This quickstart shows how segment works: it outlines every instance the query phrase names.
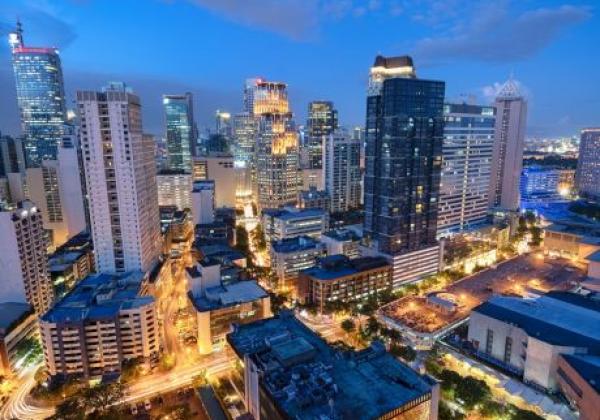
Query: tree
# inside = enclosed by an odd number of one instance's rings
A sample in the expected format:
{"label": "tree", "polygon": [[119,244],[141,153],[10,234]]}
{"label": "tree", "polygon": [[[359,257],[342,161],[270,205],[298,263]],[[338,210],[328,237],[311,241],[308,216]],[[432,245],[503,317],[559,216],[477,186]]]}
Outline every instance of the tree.
{"label": "tree", "polygon": [[251,231],[253,241],[257,250],[262,251],[266,250],[267,244],[266,242],[264,230],[261,224],[257,224],[257,225],[254,230]]}
{"label": "tree", "polygon": [[417,354],[415,350],[408,346],[392,345],[390,348],[390,353],[395,356],[403,358],[405,361],[410,362],[415,361]]}
{"label": "tree", "polygon": [[246,230],[243,225],[240,225],[236,226],[236,247],[237,249],[245,254],[249,254],[248,243],[248,235]]}
{"label": "tree", "polygon": [[97,411],[101,413],[108,411],[112,406],[117,404],[122,399],[124,391],[124,386],[119,382],[113,382],[115,383],[103,384],[83,390],[83,400],[86,407],[89,411]]}
{"label": "tree", "polygon": [[542,231],[540,227],[536,226],[532,226],[531,228],[532,240],[532,244],[538,246],[536,245],[540,245],[541,241],[541,233]]}
{"label": "tree", "polygon": [[51,418],[51,420],[83,420],[85,417],[85,409],[80,399],[75,397],[71,397],[66,399],[59,404],[56,408],[55,414]]}
{"label": "tree", "polygon": [[535,413],[531,411],[518,408],[514,406],[511,406],[511,419],[516,420],[543,420],[543,417],[542,417]]}
{"label": "tree", "polygon": [[506,410],[504,405],[492,400],[487,400],[482,403],[479,411],[482,416],[486,417],[497,418],[503,416]]}
{"label": "tree", "polygon": [[469,376],[457,382],[455,390],[457,398],[463,401],[465,408],[471,409],[475,406],[489,399],[491,392],[489,386],[483,381],[470,376]]}
{"label": "tree", "polygon": [[355,323],[352,319],[348,318],[346,318],[346,319],[342,321],[340,325],[343,330],[348,334],[354,332],[356,328]]}
{"label": "tree", "polygon": [[438,413],[438,420],[461,420],[465,418],[465,414],[452,410],[446,402],[442,400],[439,404]]}
{"label": "tree", "polygon": [[377,334],[380,329],[380,325],[379,323],[375,317],[371,316],[372,317],[369,317],[367,322],[366,329],[368,335],[372,336],[376,334]]}

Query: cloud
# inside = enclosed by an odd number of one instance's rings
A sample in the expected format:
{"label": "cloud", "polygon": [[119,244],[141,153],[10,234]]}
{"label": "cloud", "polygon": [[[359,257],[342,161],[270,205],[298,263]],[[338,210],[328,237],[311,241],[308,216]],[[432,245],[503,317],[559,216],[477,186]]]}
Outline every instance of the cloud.
{"label": "cloud", "polygon": [[[495,82],[490,85],[483,86],[480,90],[483,99],[489,103],[493,102],[497,97],[505,82]],[[521,82],[513,79],[513,81],[516,85],[521,95],[522,95],[530,101],[533,97],[530,89]]]}
{"label": "cloud", "polygon": [[445,36],[425,38],[417,42],[413,54],[421,60],[428,62],[442,62],[448,59],[459,59],[492,62],[508,62],[526,59],[541,51],[569,27],[587,19],[592,15],[587,7],[565,5],[557,8],[540,8],[514,15],[511,11],[507,1],[488,4],[475,10],[472,15],[457,20]]}

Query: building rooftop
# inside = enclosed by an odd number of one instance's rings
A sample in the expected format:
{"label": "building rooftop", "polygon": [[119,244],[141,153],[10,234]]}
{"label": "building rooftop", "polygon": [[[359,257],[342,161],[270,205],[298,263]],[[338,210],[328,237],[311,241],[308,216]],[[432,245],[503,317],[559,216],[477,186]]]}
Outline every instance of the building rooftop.
{"label": "building rooftop", "polygon": [[600,251],[597,251],[587,256],[585,259],[590,262],[596,262],[600,263]]}
{"label": "building rooftop", "polygon": [[86,253],[83,251],[67,251],[57,254],[56,253],[49,257],[48,262],[48,268],[50,272],[60,272],[71,266],[80,258]]}
{"label": "building rooftop", "polygon": [[28,315],[34,313],[32,308],[28,303],[12,302],[0,303],[0,335],[5,335],[11,331],[17,324],[28,316]]}
{"label": "building rooftop", "polygon": [[560,356],[585,380],[596,392],[600,393],[600,356],[580,355],[574,355],[564,354]]}
{"label": "building rooftop", "polygon": [[241,359],[248,355],[262,373],[259,380],[262,387],[270,396],[279,410],[294,419],[352,418],[361,419],[374,419],[427,395],[431,392],[434,381],[428,377],[421,376],[386,352],[381,343],[375,343],[367,349],[360,351],[342,351],[334,348],[295,318],[290,312],[285,311],[276,317],[236,326],[234,331],[227,336],[227,340]]}
{"label": "building rooftop", "polygon": [[360,241],[360,237],[357,233],[349,229],[342,228],[338,229],[334,229],[326,232],[321,235],[340,241]]}
{"label": "building rooftop", "polygon": [[351,259],[344,255],[332,255],[320,259],[317,266],[303,270],[302,273],[311,277],[321,280],[331,280],[342,277],[377,268],[390,267],[389,261],[382,257],[366,257]]}
{"label": "building rooftop", "polygon": [[593,295],[585,296],[567,292],[560,292],[554,291],[533,299],[517,297],[495,296],[488,301],[473,309],[473,311],[510,324],[522,329],[530,336],[553,345],[560,345],[590,348],[600,350],[600,299]]}
{"label": "building rooftop", "polygon": [[100,274],[88,276],[76,285],[63,299],[58,302],[42,317],[43,321],[52,323],[65,322],[77,322],[85,320],[109,319],[116,317],[121,309],[129,309],[142,306],[153,302],[154,298],[150,296],[139,296],[144,278],[143,272],[130,272],[119,275]]}
{"label": "building rooftop", "polygon": [[215,181],[213,180],[202,180],[198,181],[194,181],[193,186],[192,192],[198,192],[204,190],[214,190],[215,188]]}
{"label": "building rooftop", "polygon": [[299,209],[283,208],[285,209],[265,209],[262,211],[263,215],[267,215],[271,217],[286,220],[302,218],[321,217],[325,215],[325,211],[321,209],[317,208]]}
{"label": "building rooftop", "polygon": [[289,238],[283,239],[278,241],[271,244],[273,251],[277,253],[288,253],[297,252],[301,251],[306,250],[316,249],[323,246],[320,242],[308,236],[298,236],[300,237]]}
{"label": "building rooftop", "polygon": [[219,286],[212,287],[207,289],[204,296],[196,296],[190,297],[197,311],[200,312],[210,311],[243,303],[252,302],[269,296],[263,288],[258,285],[256,281],[250,280],[248,281],[238,281],[227,284],[223,283]]}

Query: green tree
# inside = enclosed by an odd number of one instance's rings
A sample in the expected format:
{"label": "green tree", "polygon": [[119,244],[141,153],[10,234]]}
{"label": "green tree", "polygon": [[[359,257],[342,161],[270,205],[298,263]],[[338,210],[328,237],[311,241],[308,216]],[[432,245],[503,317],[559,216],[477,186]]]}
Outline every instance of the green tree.
{"label": "green tree", "polygon": [[409,362],[414,361],[417,355],[416,351],[412,348],[408,346],[396,345],[392,345],[390,348],[390,353],[395,356],[400,357]]}
{"label": "green tree", "polygon": [[236,226],[236,247],[239,251],[245,253],[243,254],[248,254],[249,252],[248,243],[248,235],[246,230],[243,225],[240,225]]}
{"label": "green tree", "polygon": [[124,385],[118,382],[107,384],[101,384],[94,387],[88,388],[83,391],[83,398],[84,404],[89,411],[96,411],[100,413],[103,413],[109,410],[112,406],[117,404],[122,398],[124,394]]}
{"label": "green tree", "polygon": [[369,336],[372,336],[378,333],[380,329],[380,325],[376,318],[372,316],[368,318],[368,319],[366,327],[366,331]]}
{"label": "green tree", "polygon": [[515,406],[511,406],[511,419],[514,420],[543,420],[543,417],[540,416],[534,412],[528,410],[524,410],[516,407]]}
{"label": "green tree", "polygon": [[342,321],[340,325],[343,330],[348,334],[353,332],[356,330],[356,326],[354,321],[349,318],[347,318]]}
{"label": "green tree", "polygon": [[464,414],[454,410],[450,408],[450,406],[444,401],[440,401],[438,409],[438,420],[462,420],[466,417]]}
{"label": "green tree", "polygon": [[491,394],[489,386],[483,381],[470,376],[469,376],[459,381],[456,385],[455,391],[456,393],[456,397],[463,401],[465,408],[471,409],[475,406],[485,401],[490,398]]}
{"label": "green tree", "polygon": [[266,250],[267,245],[264,230],[261,224],[257,224],[257,225],[254,230],[251,231],[253,241],[254,241],[255,246],[259,251],[263,251]]}
{"label": "green tree", "polygon": [[85,417],[85,408],[82,403],[80,399],[75,397],[71,397],[66,399],[56,406],[55,414],[51,418],[51,420],[83,420]]}
{"label": "green tree", "polygon": [[498,418],[504,416],[506,409],[504,405],[495,401],[488,399],[482,403],[479,411],[482,416],[487,417],[494,418]]}

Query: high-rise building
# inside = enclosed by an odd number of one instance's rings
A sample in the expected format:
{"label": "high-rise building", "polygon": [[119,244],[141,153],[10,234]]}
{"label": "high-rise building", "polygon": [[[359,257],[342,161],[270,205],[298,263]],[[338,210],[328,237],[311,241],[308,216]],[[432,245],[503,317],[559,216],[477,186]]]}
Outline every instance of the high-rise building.
{"label": "high-rise building", "polygon": [[181,171],[171,170],[164,170],[157,173],[158,205],[162,207],[175,206],[178,210],[191,209],[191,192],[193,187],[192,174]]}
{"label": "high-rise building", "polygon": [[0,302],[27,302],[32,306],[37,314],[43,314],[50,306],[54,298],[52,286],[47,268],[46,239],[40,212],[31,201],[24,201],[15,206],[0,204],[0,264]]}
{"label": "high-rise building", "polygon": [[580,196],[595,200],[600,200],[600,128],[585,128],[581,132],[579,155],[576,173],[576,187]]}
{"label": "high-rise building", "polygon": [[359,164],[360,158],[360,141],[351,137],[348,132],[342,130],[338,130],[325,137],[323,165],[323,170],[325,174],[325,189],[328,193],[330,197],[330,212],[343,212],[360,206],[361,184],[361,176]]}
{"label": "high-rise building", "polygon": [[436,272],[439,268],[439,246],[436,240],[439,187],[442,162],[444,82],[420,79],[416,75],[411,58],[407,56],[395,57],[377,56],[371,69],[367,102],[366,137],[365,214],[364,230],[365,238],[371,249],[387,255],[393,262],[395,287]]}
{"label": "high-rise building", "polygon": [[63,78],[60,57],[56,48],[36,47],[29,47],[24,44],[21,24],[17,22],[17,27],[15,31],[9,34],[9,43],[12,50],[12,60],[16,84],[17,100],[20,113],[22,130],[25,141],[25,155],[28,166],[35,166],[40,164],[43,159],[57,159],[57,148],[63,134],[63,127],[66,121],[66,110]]}
{"label": "high-rise building", "polygon": [[234,158],[231,154],[213,153],[208,155],[196,157],[193,161],[194,168],[193,179],[194,182],[202,180],[214,180],[215,207],[235,207],[236,203],[236,175],[234,162]]}
{"label": "high-rise building", "polygon": [[331,101],[314,101],[309,103],[308,110],[306,147],[308,148],[308,167],[311,169],[319,169],[323,167],[323,145],[329,135],[331,135],[338,127],[338,113]]}
{"label": "high-rise building", "polygon": [[197,181],[193,183],[193,189],[191,195],[191,203],[192,217],[194,225],[213,223],[215,218],[215,182],[211,180],[207,180],[203,181]]}
{"label": "high-rise building", "polygon": [[510,79],[501,87],[494,104],[496,111],[495,134],[490,182],[489,207],[497,207],[507,210],[517,210],[519,206],[519,183],[522,167],[527,111],[527,103],[514,80]]}
{"label": "high-rise building", "polygon": [[299,159],[298,136],[293,127],[292,114],[289,109],[287,90],[287,84],[279,82],[270,82],[261,80],[257,82],[253,95],[254,114],[258,120],[258,130],[256,156],[256,169],[258,200],[259,208],[277,207],[295,203],[297,199],[298,185],[299,181],[298,176]]}
{"label": "high-rise building", "polygon": [[101,273],[113,273],[140,270],[145,272],[153,267],[160,253],[160,228],[154,156],[154,145],[152,137],[142,134],[141,107],[139,98],[121,83],[112,83],[101,92],[89,91],[78,91],[77,98],[81,123],[81,136],[93,239],[97,271]]}
{"label": "high-rise building", "polygon": [[25,160],[22,139],[18,138],[13,138],[9,136],[0,135],[0,177],[5,177],[11,173],[23,173],[25,170]]}
{"label": "high-rise building", "polygon": [[257,121],[251,113],[244,112],[233,116],[233,144],[234,164],[237,180],[236,195],[240,197],[250,197],[252,194],[252,187],[256,178],[255,167],[255,146],[257,131]]}
{"label": "high-rise building", "polygon": [[263,80],[260,78],[247,78],[244,85],[243,106],[243,112],[247,113],[250,115],[254,115],[254,104],[255,94],[257,87]]}
{"label": "high-rise building", "polygon": [[215,114],[215,132],[225,137],[229,142],[233,135],[232,117],[230,113],[225,111],[217,110]]}
{"label": "high-rise building", "polygon": [[488,210],[488,196],[494,139],[495,116],[493,107],[459,103],[455,104],[449,103],[444,105],[444,137],[442,151],[443,158],[438,215],[438,236],[445,236],[452,233],[463,231],[486,221]]}
{"label": "high-rise building", "polygon": [[192,168],[191,158],[196,155],[197,139],[197,130],[194,122],[193,109],[193,99],[192,94],[188,92],[183,95],[163,95],[163,103],[165,111],[166,125],[167,165],[168,169],[175,170],[182,170],[190,173]]}

